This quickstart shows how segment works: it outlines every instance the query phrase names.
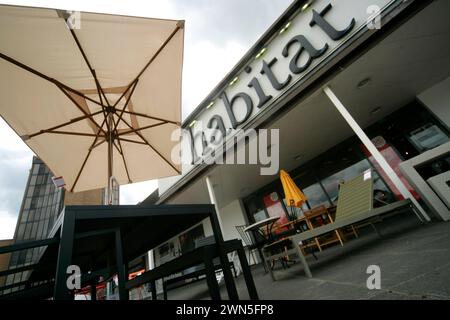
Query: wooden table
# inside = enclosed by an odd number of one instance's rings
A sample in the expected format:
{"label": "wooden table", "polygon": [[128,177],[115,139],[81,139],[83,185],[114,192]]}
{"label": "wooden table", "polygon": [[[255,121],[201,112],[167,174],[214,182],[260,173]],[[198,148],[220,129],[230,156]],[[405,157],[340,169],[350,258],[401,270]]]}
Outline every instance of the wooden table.
{"label": "wooden table", "polygon": [[[327,208],[324,206],[319,206],[321,207],[314,208],[306,212],[303,217],[297,219],[281,225],[278,227],[281,228],[286,227],[291,228],[298,224],[305,222],[309,230],[313,230],[314,226],[313,221],[317,218],[324,215],[327,217],[328,223],[333,223],[333,218],[332,220],[331,213],[334,208]],[[321,252],[322,250],[322,246],[339,241],[342,246],[343,244],[342,238],[338,230],[335,231],[336,239],[333,239],[324,243],[321,243],[318,238],[314,238],[314,243]]]}

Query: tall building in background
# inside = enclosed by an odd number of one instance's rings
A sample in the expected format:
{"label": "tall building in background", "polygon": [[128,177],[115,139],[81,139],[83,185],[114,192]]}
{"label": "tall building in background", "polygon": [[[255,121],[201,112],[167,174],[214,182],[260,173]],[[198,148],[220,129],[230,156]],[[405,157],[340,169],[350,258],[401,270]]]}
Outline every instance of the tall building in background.
{"label": "tall building in background", "polygon": [[[27,182],[14,236],[14,243],[19,243],[25,241],[39,240],[47,237],[60,213],[65,205],[100,205],[104,203],[104,189],[99,189],[73,193],[60,188],[56,187],[53,181],[54,174],[50,170],[39,157],[33,157],[32,165]],[[43,248],[35,248],[14,252],[11,254],[9,262],[9,269],[16,268],[36,263]],[[5,283],[6,286],[27,280],[29,274],[28,270],[7,276]],[[118,187],[114,190],[115,201],[118,205],[119,192]],[[12,291],[17,290],[19,287],[12,289]]]}

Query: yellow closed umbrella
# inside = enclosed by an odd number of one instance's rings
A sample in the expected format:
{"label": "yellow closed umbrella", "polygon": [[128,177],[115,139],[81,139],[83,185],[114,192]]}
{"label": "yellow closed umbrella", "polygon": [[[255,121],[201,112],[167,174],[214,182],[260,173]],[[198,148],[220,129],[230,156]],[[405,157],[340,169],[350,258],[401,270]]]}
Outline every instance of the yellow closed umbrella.
{"label": "yellow closed umbrella", "polygon": [[[294,182],[287,172],[283,170],[280,170],[280,177],[285,195],[286,204],[290,206],[291,208],[296,207],[301,208],[304,203],[306,202],[307,198],[298,187]],[[293,216],[295,215],[292,213]]]}

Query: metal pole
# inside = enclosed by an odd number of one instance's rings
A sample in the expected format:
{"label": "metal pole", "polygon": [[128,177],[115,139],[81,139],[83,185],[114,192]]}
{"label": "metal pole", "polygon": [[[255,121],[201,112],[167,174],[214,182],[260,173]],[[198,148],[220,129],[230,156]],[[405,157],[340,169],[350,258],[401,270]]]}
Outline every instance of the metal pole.
{"label": "metal pole", "polygon": [[113,131],[112,129],[114,124],[113,117],[113,113],[111,112],[109,113],[108,114],[108,136],[109,134],[108,141],[108,180],[107,199],[107,203],[108,205],[112,205],[113,185],[112,187],[113,165]]}
{"label": "metal pole", "polygon": [[410,199],[415,206],[420,211],[420,215],[413,211],[421,221],[425,220],[430,222],[430,218],[414,197],[395,172],[369,138],[334,93],[327,85],[323,90],[333,104],[358,137],[369,151],[389,178],[405,199]]}

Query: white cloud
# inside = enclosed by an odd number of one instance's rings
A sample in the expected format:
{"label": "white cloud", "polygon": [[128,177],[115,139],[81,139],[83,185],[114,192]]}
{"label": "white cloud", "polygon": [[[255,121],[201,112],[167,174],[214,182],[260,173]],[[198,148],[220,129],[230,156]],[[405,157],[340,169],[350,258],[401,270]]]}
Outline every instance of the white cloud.
{"label": "white cloud", "polygon": [[121,195],[120,200],[120,204],[136,204],[142,201],[150,195],[157,187],[157,180],[152,180],[148,181],[142,182],[121,186],[120,187]]}
{"label": "white cloud", "polygon": [[239,43],[233,41],[229,41],[220,46],[208,41],[199,41],[194,44],[190,44],[186,46],[185,55],[186,62],[184,67],[183,82],[183,116],[185,117],[197,107],[201,102],[230,70],[235,65],[245,52],[246,48]]}

